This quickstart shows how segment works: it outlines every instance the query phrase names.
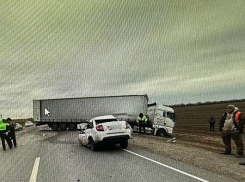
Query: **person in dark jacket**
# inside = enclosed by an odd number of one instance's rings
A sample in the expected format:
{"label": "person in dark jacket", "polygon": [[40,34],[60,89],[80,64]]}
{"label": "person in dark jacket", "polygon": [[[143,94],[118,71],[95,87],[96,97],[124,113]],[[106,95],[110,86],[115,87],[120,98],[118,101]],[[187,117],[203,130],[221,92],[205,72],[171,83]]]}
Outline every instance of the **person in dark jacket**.
{"label": "person in dark jacket", "polygon": [[220,131],[222,135],[222,139],[225,146],[225,151],[220,153],[220,154],[229,155],[231,154],[231,139],[233,139],[235,143],[236,147],[236,151],[237,153],[236,157],[241,158],[243,157],[243,144],[241,135],[243,132],[245,120],[245,118],[244,114],[235,109],[235,106],[233,105],[228,105],[226,109],[227,109],[227,112],[223,114],[223,115],[220,120],[219,125],[219,131]]}
{"label": "person in dark jacket", "polygon": [[16,148],[17,147],[16,138],[15,132],[15,128],[16,124],[10,119],[12,118],[7,118],[7,121],[9,125],[8,126],[8,130],[10,134],[10,137],[13,142],[13,144]]}
{"label": "person in dark jacket", "polygon": [[215,123],[216,121],[215,120],[212,116],[209,121],[210,127],[210,131],[213,131],[214,133]]}
{"label": "person in dark jacket", "polygon": [[5,151],[6,149],[5,140],[6,140],[10,149],[12,149],[12,143],[10,139],[9,135],[7,131],[7,124],[6,124],[2,121],[4,120],[0,118],[0,135],[2,143],[3,150]]}

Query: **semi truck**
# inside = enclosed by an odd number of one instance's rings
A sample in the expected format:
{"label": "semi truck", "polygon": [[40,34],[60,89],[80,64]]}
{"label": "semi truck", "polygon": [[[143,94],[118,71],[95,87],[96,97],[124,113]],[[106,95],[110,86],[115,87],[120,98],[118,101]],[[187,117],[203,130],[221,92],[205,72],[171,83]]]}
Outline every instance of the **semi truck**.
{"label": "semi truck", "polygon": [[[175,126],[175,114],[174,109],[168,106],[163,105],[158,102],[153,102],[155,103],[147,104],[147,109],[145,112],[141,112],[148,118],[146,125],[145,123],[146,132],[147,134],[151,134],[156,136],[167,137],[172,138],[173,130]],[[139,128],[138,124],[136,120],[138,116],[134,115],[124,114],[126,115],[121,114],[123,115],[117,115],[117,116],[120,120],[124,120],[128,122],[132,128],[134,132],[139,132]],[[143,131],[143,129],[140,130]]]}
{"label": "semi truck", "polygon": [[146,126],[147,133],[155,135],[162,136],[172,135],[175,124],[175,114],[173,109],[169,107],[163,105],[157,102],[150,104],[148,104],[149,97],[148,99],[147,93],[143,95],[131,95],[109,96],[91,97],[69,98],[51,99],[33,100],[33,116],[36,126],[44,125],[48,125],[53,131],[62,130],[64,131],[68,129],[71,130],[76,130],[78,125],[82,123],[85,123],[89,120],[95,117],[106,115],[113,115],[120,120],[125,120],[132,128],[136,133],[139,129],[136,120],[139,114],[142,113],[146,115],[148,119]]}

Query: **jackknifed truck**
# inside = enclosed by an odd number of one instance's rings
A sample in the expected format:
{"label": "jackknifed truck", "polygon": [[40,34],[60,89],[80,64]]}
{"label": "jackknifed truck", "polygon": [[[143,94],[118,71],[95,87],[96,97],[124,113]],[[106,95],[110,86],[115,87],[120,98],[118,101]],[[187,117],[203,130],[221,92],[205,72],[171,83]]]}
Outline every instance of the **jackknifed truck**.
{"label": "jackknifed truck", "polygon": [[157,102],[148,105],[148,97],[145,93],[145,95],[128,95],[112,96],[90,97],[71,98],[51,99],[33,100],[33,116],[36,126],[47,125],[54,131],[60,130],[64,131],[68,129],[69,130],[76,130],[78,125],[82,123],[85,123],[89,120],[95,117],[106,115],[113,115],[119,119],[127,122],[135,132],[138,132],[139,128],[136,120],[139,114],[142,113],[147,116],[148,120],[146,126],[146,132],[153,135],[160,136],[171,136],[175,125],[175,115],[174,111],[171,107],[165,106]]}

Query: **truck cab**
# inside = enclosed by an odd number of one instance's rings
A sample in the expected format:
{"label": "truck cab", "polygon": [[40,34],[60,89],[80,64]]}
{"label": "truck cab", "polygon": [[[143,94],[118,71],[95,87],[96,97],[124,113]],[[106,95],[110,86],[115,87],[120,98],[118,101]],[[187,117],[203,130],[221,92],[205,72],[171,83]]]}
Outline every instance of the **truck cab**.
{"label": "truck cab", "polygon": [[147,126],[151,126],[152,132],[153,135],[162,136],[172,136],[173,132],[173,129],[175,125],[175,113],[172,107],[165,106],[157,102],[156,102],[152,104],[148,104],[147,116],[149,121]]}

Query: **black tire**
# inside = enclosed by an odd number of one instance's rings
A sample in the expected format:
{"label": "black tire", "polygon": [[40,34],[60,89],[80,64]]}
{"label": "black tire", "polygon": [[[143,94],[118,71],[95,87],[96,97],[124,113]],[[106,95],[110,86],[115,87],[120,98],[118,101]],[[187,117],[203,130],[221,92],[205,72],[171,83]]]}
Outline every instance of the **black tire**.
{"label": "black tire", "polygon": [[76,128],[76,124],[74,123],[70,123],[68,126],[68,127],[70,131],[74,131]]}
{"label": "black tire", "polygon": [[53,131],[57,131],[58,129],[58,124],[57,123],[53,123],[51,124],[51,128]]}
{"label": "black tire", "polygon": [[122,140],[120,143],[120,147],[124,149],[126,149],[128,145],[128,140],[126,139]]}
{"label": "black tire", "polygon": [[90,148],[92,151],[96,151],[97,150],[97,146],[92,138],[90,140]]}
{"label": "black tire", "polygon": [[160,129],[162,130],[157,131],[157,136],[164,137],[168,136],[167,135],[166,131],[164,129]]}
{"label": "black tire", "polygon": [[67,127],[66,123],[61,123],[60,122],[59,127],[61,131],[65,131],[67,128]]}

